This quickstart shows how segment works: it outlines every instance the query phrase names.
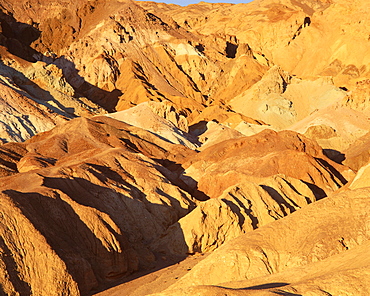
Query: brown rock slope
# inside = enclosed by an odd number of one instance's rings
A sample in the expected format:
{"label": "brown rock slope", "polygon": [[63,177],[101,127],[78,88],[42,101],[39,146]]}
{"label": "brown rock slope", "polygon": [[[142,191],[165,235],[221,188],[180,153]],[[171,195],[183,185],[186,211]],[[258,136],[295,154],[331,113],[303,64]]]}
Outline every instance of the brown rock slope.
{"label": "brown rock slope", "polygon": [[142,130],[135,129],[111,119],[102,117],[93,121],[86,119],[75,119],[48,132],[36,136],[22,144],[6,144],[1,147],[2,176],[0,180],[1,212],[1,272],[3,276],[1,282],[2,293],[9,294],[15,293],[41,295],[71,295],[88,294],[91,289],[140,269],[152,266],[156,258],[148,247],[149,243],[157,238],[171,225],[195,206],[195,202],[190,195],[172,183],[176,181],[172,173],[158,163],[162,159],[175,162],[191,151],[182,146],[172,145]]}
{"label": "brown rock slope", "polygon": [[247,232],[251,231],[268,223],[284,217],[289,214],[317,200],[315,195],[305,183],[299,180],[280,175],[263,179],[258,183],[249,182],[245,181],[236,185],[228,187],[221,196],[201,203],[190,213],[181,219],[167,230],[162,238],[153,244],[156,249],[166,253],[183,254],[205,253],[213,251],[226,242]]}
{"label": "brown rock slope", "polygon": [[159,241],[154,243],[157,249],[180,254],[212,251],[224,243],[246,232],[251,231],[268,223],[281,218],[308,204],[324,197],[347,183],[346,178],[353,177],[353,171],[330,160],[323,154],[321,148],[314,142],[297,133],[286,131],[278,133],[270,130],[266,130],[254,136],[228,140],[207,148],[183,164],[185,170],[181,177],[188,185],[212,198],[202,203],[198,207],[167,230],[165,236]]}
{"label": "brown rock slope", "polygon": [[218,196],[231,185],[235,185],[246,180],[253,181],[280,174],[303,181],[311,188],[316,196],[320,198],[337,189],[346,183],[346,178],[342,174],[346,175],[348,169],[333,162],[323,155],[321,147],[315,142],[299,134],[289,131],[276,132],[271,130],[265,130],[253,136],[229,140],[207,148],[184,164],[185,170],[181,178],[190,185],[197,186],[198,190],[213,198]]}

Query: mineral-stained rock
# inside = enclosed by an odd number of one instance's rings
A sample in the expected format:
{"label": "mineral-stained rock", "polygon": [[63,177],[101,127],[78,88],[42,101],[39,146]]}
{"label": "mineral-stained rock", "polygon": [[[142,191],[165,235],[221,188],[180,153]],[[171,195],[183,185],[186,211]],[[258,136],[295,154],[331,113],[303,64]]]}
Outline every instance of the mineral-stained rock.
{"label": "mineral-stained rock", "polygon": [[299,79],[290,75],[277,66],[274,66],[263,76],[261,80],[254,84],[252,87],[236,96],[229,102],[231,109],[247,116],[252,116],[261,120],[271,125],[276,128],[285,128],[305,118],[315,111],[323,109],[328,106],[342,100],[347,93],[334,85],[332,80],[328,78],[320,78],[312,81]]}
{"label": "mineral-stained rock", "polygon": [[370,165],[368,164],[365,165],[359,169],[356,175],[350,183],[348,187],[348,188],[353,189],[361,188],[370,187],[370,180],[369,169]]}
{"label": "mineral-stained rock", "polygon": [[365,79],[357,82],[356,87],[352,92],[343,99],[343,103],[344,105],[349,107],[352,109],[367,113],[365,114],[368,114],[369,110],[370,98],[370,92],[369,88],[370,84],[370,80],[369,79]]}
{"label": "mineral-stained rock", "polygon": [[360,169],[360,168],[368,163],[370,158],[370,136],[369,132],[368,132],[353,143],[345,150],[343,152],[345,156],[345,160],[343,162],[354,170],[356,171]]}
{"label": "mineral-stained rock", "polygon": [[310,115],[288,128],[289,129],[303,134],[309,138],[314,139],[325,151],[328,156],[340,163],[345,159],[344,153],[351,147],[356,146],[356,143],[367,134],[370,127],[370,123],[366,114],[344,106],[340,103],[335,104],[316,111]]}
{"label": "mineral-stained rock", "polygon": [[52,64],[46,64],[42,62],[31,63],[21,58],[10,53],[8,48],[0,47],[1,58],[0,65],[0,87],[1,91],[0,102],[0,107],[1,111],[0,118],[0,142],[3,143],[13,141],[21,142],[27,140],[37,133],[46,131],[52,128],[58,123],[64,122],[71,118],[78,116],[83,116],[90,117],[94,115],[107,113],[101,108],[87,99],[80,96],[78,99],[72,86],[66,81],[61,69]]}
{"label": "mineral-stained rock", "polygon": [[62,122],[66,120],[66,116],[59,115],[54,113],[46,106],[41,104],[37,105],[33,99],[32,99],[7,77],[1,76],[0,79],[0,87],[1,91],[0,104],[1,108],[0,121],[1,130],[0,131],[0,141],[5,143],[11,141],[23,141],[28,139],[37,133],[51,129],[58,122]]}

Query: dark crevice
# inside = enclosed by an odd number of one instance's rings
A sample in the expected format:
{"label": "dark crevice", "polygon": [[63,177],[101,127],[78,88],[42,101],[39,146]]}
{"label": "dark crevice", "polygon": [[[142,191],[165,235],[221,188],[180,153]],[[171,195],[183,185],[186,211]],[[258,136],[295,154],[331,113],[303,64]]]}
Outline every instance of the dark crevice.
{"label": "dark crevice", "polygon": [[202,53],[202,51],[203,53],[205,49],[204,45],[200,44],[196,45],[195,47],[198,51]]}
{"label": "dark crevice", "polygon": [[338,171],[326,161],[320,158],[315,159],[322,165],[333,175],[343,184],[338,184],[338,182],[333,178],[332,178],[335,183],[340,187],[345,184],[349,182],[341,175],[339,171]]}
{"label": "dark crevice", "polygon": [[275,189],[269,186],[265,185],[260,185],[278,204],[280,208],[284,215],[285,216],[289,214],[289,213],[287,213],[284,207],[284,206],[289,209],[290,213],[292,213],[296,210],[293,206],[289,204],[279,192]]}
{"label": "dark crevice", "polygon": [[306,27],[311,25],[311,21],[310,17],[305,17],[304,21],[303,26]]}
{"label": "dark crevice", "polygon": [[238,46],[239,45],[235,44],[229,42],[226,42],[226,48],[225,50],[227,59],[228,58],[235,58],[236,56],[237,51],[238,47]]}
{"label": "dark crevice", "polygon": [[346,158],[345,154],[344,154],[339,151],[332,149],[323,149],[323,152],[325,156],[326,156],[333,161],[341,165]]}
{"label": "dark crevice", "polygon": [[241,212],[239,207],[232,202],[232,201],[225,199],[221,199],[232,211],[234,213],[238,216],[239,220],[238,223],[241,229],[242,229],[245,222],[245,218]]}
{"label": "dark crevice", "polygon": [[324,190],[319,187],[316,185],[312,183],[311,183],[301,180],[304,184],[306,184],[314,195],[317,201],[323,198],[327,197],[327,195]]}
{"label": "dark crevice", "polygon": [[278,282],[276,283],[269,283],[253,286],[246,288],[242,289],[245,290],[262,290],[267,289],[278,288],[283,287],[289,285],[288,283],[282,283]]}
{"label": "dark crevice", "polygon": [[242,227],[245,221],[245,219],[240,210],[240,208],[242,208],[248,216],[250,219],[252,228],[256,230],[259,226],[259,222],[257,217],[253,215],[253,211],[251,209],[252,205],[251,201],[246,199],[248,203],[249,208],[246,207],[236,196],[231,193],[229,193],[235,200],[238,204],[239,205],[235,205],[233,202],[226,199],[222,199],[232,210],[232,211],[238,215],[239,219],[239,225]]}

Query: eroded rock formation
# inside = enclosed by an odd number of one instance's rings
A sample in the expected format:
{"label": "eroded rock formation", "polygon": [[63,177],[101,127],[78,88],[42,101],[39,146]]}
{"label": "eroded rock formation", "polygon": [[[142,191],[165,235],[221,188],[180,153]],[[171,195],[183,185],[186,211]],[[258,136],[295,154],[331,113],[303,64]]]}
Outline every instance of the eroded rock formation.
{"label": "eroded rock formation", "polygon": [[0,295],[90,295],[122,281],[127,283],[98,295],[224,295],[329,294],[368,295],[369,277],[367,253],[369,248],[368,218],[369,154],[369,32],[368,3],[363,0],[256,0],[248,4],[211,4],[203,2],[185,7],[145,1],[117,0],[50,0],[6,0],[0,5]]}

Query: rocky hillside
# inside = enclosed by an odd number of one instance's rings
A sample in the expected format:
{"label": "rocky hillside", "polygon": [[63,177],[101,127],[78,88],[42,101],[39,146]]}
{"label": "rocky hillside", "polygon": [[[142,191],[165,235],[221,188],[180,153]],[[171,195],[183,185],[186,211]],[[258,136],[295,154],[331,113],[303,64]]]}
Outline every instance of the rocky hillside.
{"label": "rocky hillside", "polygon": [[2,0],[0,7],[0,295],[117,295],[369,295],[369,233],[370,101],[370,56],[368,3],[363,0],[255,0],[248,4],[211,4],[204,2],[188,6],[129,0]]}

